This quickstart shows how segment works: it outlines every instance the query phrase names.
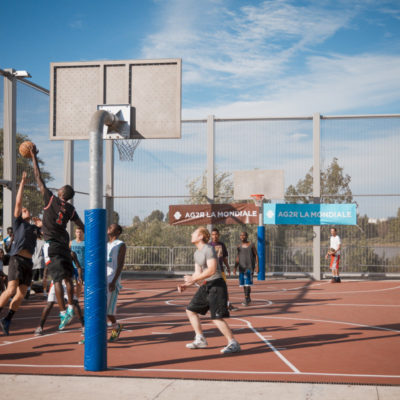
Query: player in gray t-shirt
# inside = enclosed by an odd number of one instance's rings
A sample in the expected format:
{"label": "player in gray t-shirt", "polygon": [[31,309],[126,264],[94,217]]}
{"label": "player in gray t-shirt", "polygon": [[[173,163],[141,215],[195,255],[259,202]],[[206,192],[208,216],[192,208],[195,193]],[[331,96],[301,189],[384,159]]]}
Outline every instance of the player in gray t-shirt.
{"label": "player in gray t-shirt", "polygon": [[234,337],[230,328],[224,318],[229,317],[229,312],[227,306],[227,289],[226,284],[217,265],[217,258],[214,248],[208,242],[210,238],[210,234],[206,228],[201,227],[192,232],[191,242],[198,248],[194,254],[195,268],[193,275],[186,275],[184,278],[185,283],[178,286],[178,291],[181,292],[190,286],[196,284],[201,285],[193,297],[186,310],[190,322],[196,334],[193,342],[186,345],[187,348],[194,349],[203,348],[207,347],[207,342],[203,334],[199,314],[204,315],[210,310],[211,318],[214,323],[227,340],[227,346],[220,351],[223,353],[231,353],[240,351],[240,346]]}

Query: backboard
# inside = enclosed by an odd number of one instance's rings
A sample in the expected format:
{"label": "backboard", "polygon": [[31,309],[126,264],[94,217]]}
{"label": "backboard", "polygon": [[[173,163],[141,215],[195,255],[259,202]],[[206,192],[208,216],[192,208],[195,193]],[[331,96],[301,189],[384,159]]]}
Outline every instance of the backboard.
{"label": "backboard", "polygon": [[99,105],[108,105],[123,104],[132,106],[130,138],[181,138],[181,59],[162,59],[158,60],[91,61],[84,62],[50,63],[50,140],[76,140],[89,138],[88,128],[92,117]]}
{"label": "backboard", "polygon": [[253,194],[263,194],[265,199],[284,199],[284,170],[251,170],[249,171],[234,171],[234,200],[249,200]]}

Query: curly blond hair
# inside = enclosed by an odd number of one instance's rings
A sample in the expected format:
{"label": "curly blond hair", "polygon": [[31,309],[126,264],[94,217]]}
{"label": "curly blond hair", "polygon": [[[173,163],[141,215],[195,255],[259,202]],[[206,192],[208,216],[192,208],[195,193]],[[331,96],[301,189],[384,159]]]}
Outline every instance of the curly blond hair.
{"label": "curly blond hair", "polygon": [[210,239],[210,234],[207,228],[206,228],[202,226],[198,228],[198,231],[202,234],[203,238],[204,239],[202,239],[204,243],[208,243]]}

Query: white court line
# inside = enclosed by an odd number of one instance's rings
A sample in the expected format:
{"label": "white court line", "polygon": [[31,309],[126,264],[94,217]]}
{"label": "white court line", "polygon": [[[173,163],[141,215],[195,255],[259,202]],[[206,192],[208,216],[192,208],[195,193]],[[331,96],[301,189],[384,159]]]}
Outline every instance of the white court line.
{"label": "white court line", "polygon": [[[221,370],[208,370],[186,369],[150,368],[130,368],[108,367],[108,370],[139,372],[169,372],[192,373],[207,373],[222,374],[220,373],[235,375],[282,375],[305,376],[331,376],[335,377],[378,378],[384,378],[399,379],[400,375],[386,375],[364,374],[327,373],[321,372],[293,372],[281,371],[283,372],[275,371],[243,371]],[[0,367],[11,367],[34,368],[76,368],[83,369],[84,365],[49,365],[15,364],[0,364]]]}
{"label": "white court line", "polygon": [[[239,308],[240,310],[243,309],[262,308],[267,307],[273,305],[273,302],[269,300],[265,299],[256,300],[252,300],[252,303],[257,302],[262,302],[265,304],[257,305],[243,306],[243,308]],[[170,299],[172,300],[167,300],[164,302],[168,305],[173,306],[179,307],[177,306],[182,306],[182,304],[173,304],[176,303],[183,303],[187,304],[187,300],[183,300]],[[237,299],[239,297],[234,297],[230,296],[230,299],[234,299],[233,298]]]}
{"label": "white court line", "polygon": [[364,307],[400,307],[400,305],[394,305],[376,304],[324,304],[327,306],[347,306]]}
{"label": "white court line", "polygon": [[368,290],[351,291],[323,292],[307,292],[307,295],[318,295],[337,294],[348,294],[367,293],[381,292],[395,290],[400,288],[400,286],[396,286],[391,288],[387,288]]}
{"label": "white court line", "polygon": [[362,324],[348,322],[344,321],[328,320],[317,319],[305,318],[285,317],[279,316],[273,317],[275,316],[266,316],[254,315],[256,316],[252,316],[252,318],[275,319],[289,320],[302,321],[310,321],[315,322],[330,323],[335,324],[348,325],[372,329],[386,331],[400,333],[400,331],[398,330],[381,327],[377,326],[373,326]]}
{"label": "white court line", "polygon": [[252,330],[269,348],[273,350],[273,351],[290,369],[296,373],[297,373],[301,372],[291,363],[279,352],[277,348],[276,348],[271,344],[269,340],[264,337],[254,328],[250,322],[244,319],[238,318],[234,318],[236,319],[245,323],[246,323],[250,330]]}
{"label": "white court line", "polygon": [[[59,334],[62,334],[70,332],[74,332],[76,331],[74,330],[66,330],[62,331],[58,331],[53,333],[36,336],[34,336],[27,338],[19,340],[13,341],[6,341],[0,344],[0,347],[12,344],[16,344],[33,340],[41,339],[42,338]],[[77,330],[76,330],[77,333],[79,331]]]}

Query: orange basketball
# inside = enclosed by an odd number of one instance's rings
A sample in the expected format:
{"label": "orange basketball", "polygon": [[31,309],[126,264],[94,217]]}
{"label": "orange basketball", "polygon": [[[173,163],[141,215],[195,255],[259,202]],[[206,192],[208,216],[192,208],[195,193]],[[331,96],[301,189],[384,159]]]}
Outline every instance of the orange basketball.
{"label": "orange basketball", "polygon": [[31,156],[30,150],[34,148],[34,146],[35,146],[33,142],[29,141],[23,141],[19,147],[19,153],[25,158],[30,158]]}

